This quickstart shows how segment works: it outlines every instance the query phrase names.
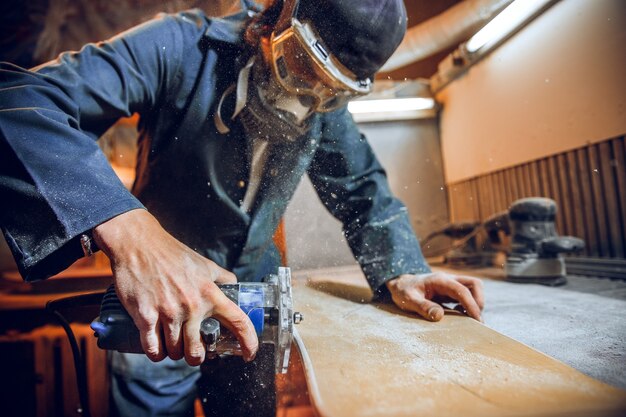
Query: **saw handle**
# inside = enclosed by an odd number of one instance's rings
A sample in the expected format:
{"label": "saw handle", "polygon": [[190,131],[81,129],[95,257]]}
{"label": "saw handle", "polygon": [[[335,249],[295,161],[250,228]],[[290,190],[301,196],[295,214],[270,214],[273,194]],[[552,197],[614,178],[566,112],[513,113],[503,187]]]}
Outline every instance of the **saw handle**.
{"label": "saw handle", "polygon": [[[100,314],[90,325],[94,331],[97,338],[98,347],[107,350],[114,350],[125,353],[144,353],[141,343],[139,331],[131,317],[121,303],[115,291],[115,287],[111,285],[106,292],[102,300]],[[233,355],[242,355],[241,347],[231,332],[221,332],[219,320],[209,317],[201,322],[200,329],[201,337],[208,353],[220,354],[226,352]]]}

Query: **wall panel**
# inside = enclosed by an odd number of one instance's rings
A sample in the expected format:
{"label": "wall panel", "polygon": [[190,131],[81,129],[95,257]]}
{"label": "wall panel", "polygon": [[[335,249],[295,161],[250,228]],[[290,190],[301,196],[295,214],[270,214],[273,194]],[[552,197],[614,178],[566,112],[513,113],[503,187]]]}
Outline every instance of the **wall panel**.
{"label": "wall panel", "polygon": [[512,202],[520,198],[536,196],[554,199],[558,206],[556,226],[559,234],[581,237],[586,241],[585,256],[616,258],[626,258],[626,156],[625,137],[621,136],[573,150],[553,155],[448,185],[448,192],[451,221],[485,220],[492,215],[507,209]]}

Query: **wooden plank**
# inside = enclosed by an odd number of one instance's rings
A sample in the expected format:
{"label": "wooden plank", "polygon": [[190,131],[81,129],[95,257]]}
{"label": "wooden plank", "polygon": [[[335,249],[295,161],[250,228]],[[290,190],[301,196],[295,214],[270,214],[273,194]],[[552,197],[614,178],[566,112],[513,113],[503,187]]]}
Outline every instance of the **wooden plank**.
{"label": "wooden plank", "polygon": [[620,217],[620,210],[616,192],[617,186],[614,170],[615,161],[612,154],[611,143],[607,141],[598,144],[598,148],[600,161],[601,182],[604,206],[606,215],[609,250],[610,257],[616,257],[623,252]]}
{"label": "wooden plank", "polygon": [[566,153],[568,171],[567,176],[570,186],[572,204],[573,226],[574,227],[573,232],[574,236],[585,239],[587,232],[585,228],[584,215],[584,211],[587,210],[586,203],[583,199],[577,167],[576,151],[571,151]]}
{"label": "wooden plank", "polygon": [[474,201],[473,194],[474,196],[473,185],[474,179],[470,179],[469,181],[464,184],[464,208],[462,217],[463,221],[471,220],[475,220],[477,215],[476,213],[477,211],[475,208],[476,202]]}
{"label": "wooden plank", "polygon": [[466,214],[468,210],[467,199],[467,184],[468,183],[465,182],[457,184],[456,201],[456,216],[455,221],[460,221]]}
{"label": "wooden plank", "polygon": [[447,315],[442,322],[432,323],[402,312],[392,305],[366,303],[371,294],[362,276],[315,276],[308,286],[302,281],[296,281],[293,290],[295,307],[307,318],[297,326],[296,339],[302,355],[312,404],[319,417],[385,416],[390,417],[437,416],[490,417],[523,416],[620,415],[626,411],[625,392],[597,381],[537,351],[498,333],[476,321],[460,315]]}
{"label": "wooden plank", "polygon": [[533,193],[530,189],[530,180],[528,170],[528,164],[524,164],[519,166],[519,173],[521,181],[523,193],[524,197],[532,197]]}
{"label": "wooden plank", "polygon": [[548,198],[552,198],[552,191],[550,187],[547,158],[545,158],[539,161],[541,192],[542,196]]}
{"label": "wooden plank", "polygon": [[481,217],[480,207],[482,196],[479,192],[478,186],[478,182],[476,178],[473,178],[468,185],[468,192],[471,197],[472,208],[471,217],[467,218],[467,220],[479,220]]}
{"label": "wooden plank", "polygon": [[450,222],[457,222],[462,217],[465,210],[467,209],[465,199],[465,182],[461,182],[450,185],[451,211]]}
{"label": "wooden plank", "polygon": [[530,176],[531,182],[531,191],[533,196],[539,196],[539,197],[543,196],[541,189],[540,181],[540,177],[538,161],[532,161],[529,165]]}
{"label": "wooden plank", "polygon": [[496,201],[492,184],[490,179],[488,175],[482,177],[482,181],[485,192],[487,195],[487,203],[484,211],[480,213],[481,219],[485,219],[495,212],[496,208]]}
{"label": "wooden plank", "polygon": [[490,174],[490,181],[493,192],[494,200],[494,213],[498,213],[498,212],[502,211],[502,202],[500,186],[498,179],[498,172],[494,172]]}
{"label": "wooden plank", "polygon": [[475,179],[470,179],[465,185],[465,201],[467,208],[464,212],[464,220],[475,220],[478,216],[479,211],[477,207],[479,202],[479,200],[473,198],[476,194],[475,189]]}
{"label": "wooden plank", "polygon": [[509,172],[508,170],[503,170],[502,175],[503,173],[503,178],[504,182],[506,199],[507,199],[509,207],[515,200],[515,196],[513,188],[511,182]]}
{"label": "wooden plank", "polygon": [[522,192],[519,186],[518,176],[517,174],[516,167],[511,167],[506,170],[509,172],[509,178],[511,182],[514,198],[516,200],[522,198]]}
{"label": "wooden plank", "polygon": [[499,185],[495,174],[493,173],[489,175],[489,184],[492,190],[493,200],[492,212],[487,216],[489,217],[492,215],[501,211],[501,206],[499,189]]}
{"label": "wooden plank", "polygon": [[595,210],[595,220],[597,228],[598,242],[599,256],[610,256],[610,249],[608,239],[608,225],[606,219],[606,214],[604,202],[604,197],[602,187],[602,181],[603,181],[598,152],[597,145],[593,145],[588,148],[588,155],[590,175],[590,180],[594,206]]}
{"label": "wooden plank", "polygon": [[456,184],[448,184],[447,187],[448,212],[450,222],[454,222],[456,217],[456,212],[457,202],[456,204],[457,195]]}
{"label": "wooden plank", "polygon": [[490,176],[494,197],[494,207],[495,213],[502,211],[504,206],[503,202],[501,189],[499,180],[498,176],[498,172],[493,172]]}
{"label": "wooden plank", "polygon": [[507,176],[507,181],[509,186],[511,190],[511,198],[512,196],[511,202],[513,202],[519,199],[520,198],[520,194],[515,176],[514,170],[510,168],[506,170]]}
{"label": "wooden plank", "polygon": [[506,174],[507,182],[510,188],[511,192],[512,202],[518,200],[520,197],[519,189],[518,188],[515,173],[513,168],[507,168],[506,170]]}
{"label": "wooden plank", "polygon": [[556,217],[556,228],[559,233],[564,230],[564,220],[561,209],[562,211],[563,200],[561,196],[561,191],[559,186],[558,173],[558,169],[555,157],[550,157],[547,159],[548,167],[548,179],[552,193],[552,198],[556,203],[559,210]]}
{"label": "wooden plank", "polygon": [[595,206],[593,200],[593,193],[591,187],[591,178],[592,172],[589,166],[589,148],[584,148],[576,151],[578,175],[580,182],[580,189],[585,209],[583,213],[584,217],[585,227],[587,233],[584,238],[586,246],[586,254],[590,256],[599,256],[600,252],[598,241],[598,229],[596,221],[596,217]]}
{"label": "wooden plank", "polygon": [[520,198],[525,198],[530,196],[530,194],[528,190],[527,189],[527,182],[525,178],[524,167],[524,165],[518,165],[518,166],[514,168],[519,191],[520,193]]}
{"label": "wooden plank", "polygon": [[516,180],[515,175],[512,169],[507,169],[506,171],[507,177],[506,175],[507,182],[510,188],[511,192],[511,203],[512,203],[520,198],[519,190],[518,189]]}
{"label": "wooden plank", "polygon": [[504,171],[499,171],[498,174],[499,190],[500,194],[500,198],[503,204],[502,205],[502,210],[508,210],[510,206],[512,201],[508,198],[507,193],[507,186]]}
{"label": "wooden plank", "polygon": [[562,202],[558,208],[563,218],[563,229],[559,231],[561,235],[575,235],[574,230],[573,207],[571,207],[579,202],[572,201],[571,184],[568,177],[568,172],[567,159],[564,153],[562,153],[555,156],[558,172],[558,178]]}
{"label": "wooden plank", "polygon": [[467,193],[468,181],[466,181],[461,183],[457,183],[455,186],[457,187],[455,197],[455,202],[456,206],[454,223],[455,222],[461,221],[470,209],[469,205],[467,203]]}
{"label": "wooden plank", "polygon": [[476,185],[480,196],[479,205],[479,217],[475,220],[481,220],[487,217],[490,210],[491,191],[484,176],[477,178]]}
{"label": "wooden plank", "polygon": [[527,197],[525,186],[523,179],[522,168],[521,170],[521,165],[520,165],[510,168],[513,174],[519,194],[519,198],[523,198]]}
{"label": "wooden plank", "polygon": [[483,220],[487,218],[491,210],[492,210],[493,192],[489,184],[488,178],[487,174],[477,178],[478,182],[478,187],[482,190],[481,193],[483,196],[483,200],[481,205],[481,209],[480,216],[479,220]]}
{"label": "wooden plank", "polygon": [[465,182],[464,181],[462,189],[463,191],[462,196],[463,196],[461,208],[462,207],[461,217],[460,215],[459,221],[465,221],[473,219],[475,217],[474,210],[474,201],[469,199],[472,195],[472,180],[469,180]]}
{"label": "wooden plank", "polygon": [[518,189],[518,199],[524,198],[528,196],[526,194],[524,185],[523,176],[521,172],[521,166],[517,165],[519,166],[513,167],[511,169],[512,173],[515,180],[517,191]]}
{"label": "wooden plank", "polygon": [[623,250],[620,256],[626,258],[626,156],[625,141],[624,137],[614,139],[612,142],[613,152],[615,159],[615,169],[617,200],[620,206],[621,232],[623,246],[622,247]]}

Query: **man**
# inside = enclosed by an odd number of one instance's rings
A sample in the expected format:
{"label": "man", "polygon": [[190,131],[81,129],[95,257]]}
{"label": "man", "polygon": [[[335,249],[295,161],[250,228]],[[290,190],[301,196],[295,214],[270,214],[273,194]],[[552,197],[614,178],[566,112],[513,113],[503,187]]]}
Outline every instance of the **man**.
{"label": "man", "polygon": [[[222,19],[208,18],[198,11],[164,16],[97,45],[86,45],[80,52],[63,54],[56,60],[29,71],[7,64],[0,71],[0,197],[3,202],[0,224],[25,281],[48,278],[98,246],[110,258],[118,295],[140,330],[142,345],[150,361],[185,359],[189,365],[199,365],[205,357],[198,330],[202,318],[215,316],[238,337],[246,360],[252,360],[259,346],[252,324],[240,310],[223,295],[215,283],[259,280],[280,263],[271,237],[302,175],[307,172],[326,207],[343,223],[348,243],[377,296],[388,293],[399,307],[437,322],[444,310],[431,300],[441,296],[459,301],[471,317],[479,320],[483,302],[479,280],[432,273],[422,256],[404,206],[391,195],[384,172],[364,137],[360,135],[346,108],[347,100],[370,92],[373,77],[400,42],[406,29],[406,14],[401,0],[285,0],[252,17],[244,13]],[[114,365],[116,399],[128,414],[151,408],[187,410],[193,383],[192,371],[169,361],[166,374],[119,358]],[[140,113],[137,177],[131,195],[117,179],[94,141],[120,117]],[[146,399],[150,392],[161,402],[152,404]]]}

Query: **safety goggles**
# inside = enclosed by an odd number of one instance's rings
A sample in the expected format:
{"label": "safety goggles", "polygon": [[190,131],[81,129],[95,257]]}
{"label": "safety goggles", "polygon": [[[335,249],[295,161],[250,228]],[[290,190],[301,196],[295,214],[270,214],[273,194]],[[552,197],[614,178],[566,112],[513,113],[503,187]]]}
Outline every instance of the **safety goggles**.
{"label": "safety goggles", "polygon": [[[370,79],[358,80],[355,75],[338,61],[324,46],[320,39],[308,23],[301,23],[295,16],[297,1],[292,3],[288,26],[284,22],[281,26],[287,26],[283,31],[271,33],[269,57],[275,78],[283,88],[292,93],[301,96],[307,96],[311,98],[311,107],[314,111],[325,112],[334,110],[344,105],[353,98],[367,94],[372,91],[372,83]],[[280,21],[277,27],[281,27]]]}

